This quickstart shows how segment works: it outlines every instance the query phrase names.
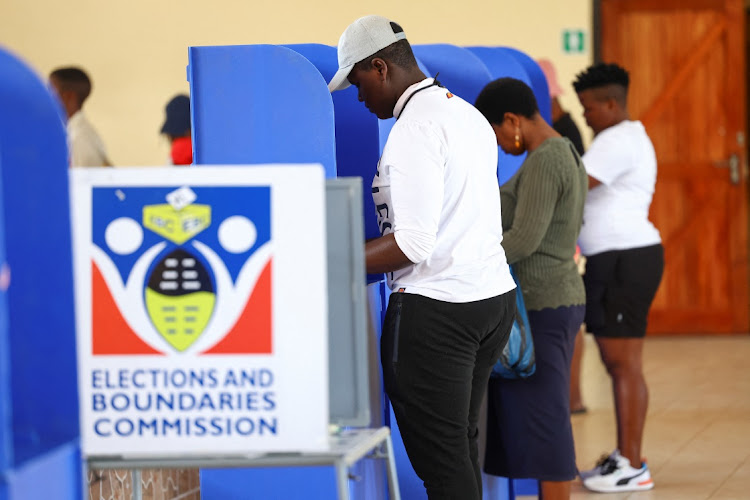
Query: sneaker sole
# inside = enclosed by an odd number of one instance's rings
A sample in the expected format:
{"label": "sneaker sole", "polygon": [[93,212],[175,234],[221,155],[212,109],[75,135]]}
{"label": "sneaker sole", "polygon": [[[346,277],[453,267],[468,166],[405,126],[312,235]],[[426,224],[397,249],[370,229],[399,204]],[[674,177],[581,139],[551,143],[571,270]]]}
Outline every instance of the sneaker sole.
{"label": "sneaker sole", "polygon": [[583,483],[584,487],[585,487],[591,491],[602,493],[614,493],[619,492],[638,491],[642,491],[649,490],[654,488],[654,483],[652,479],[651,479],[632,485],[619,486],[603,487],[592,487]]}
{"label": "sneaker sole", "polygon": [[599,470],[589,470],[587,471],[579,471],[579,473],[578,474],[581,480],[585,480],[590,478],[599,474]]}

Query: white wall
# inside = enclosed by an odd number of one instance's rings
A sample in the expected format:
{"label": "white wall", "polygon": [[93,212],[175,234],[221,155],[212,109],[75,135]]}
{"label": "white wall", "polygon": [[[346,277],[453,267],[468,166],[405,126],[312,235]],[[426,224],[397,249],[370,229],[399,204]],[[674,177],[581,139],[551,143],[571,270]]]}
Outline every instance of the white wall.
{"label": "white wall", "polygon": [[[567,89],[562,102],[572,114],[587,138],[591,136],[580,118],[580,109],[570,84],[575,74],[591,63],[591,0],[465,0],[457,3],[440,0],[383,0],[377,3],[335,0],[316,2],[308,0],[127,0],[2,0],[0,7],[0,44],[26,61],[44,78],[55,66],[79,65],[89,72],[95,87],[84,109],[101,134],[116,165],[157,165],[165,163],[169,145],[158,134],[163,118],[164,104],[176,93],[190,91],[186,79],[187,47],[198,45],[312,43],[336,44],[341,33],[350,22],[363,15],[380,14],[401,23],[411,44],[448,43],[459,45],[505,45],[517,48],[536,58],[547,57],[556,63],[561,84]],[[588,38],[585,53],[577,55],[564,54],[562,48],[562,29],[584,29]]]}

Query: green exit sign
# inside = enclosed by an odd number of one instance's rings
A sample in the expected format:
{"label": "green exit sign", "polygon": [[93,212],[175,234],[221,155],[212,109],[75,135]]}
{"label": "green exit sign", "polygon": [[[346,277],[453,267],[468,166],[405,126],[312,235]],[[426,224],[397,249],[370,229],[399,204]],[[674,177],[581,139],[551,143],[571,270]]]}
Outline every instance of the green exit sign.
{"label": "green exit sign", "polygon": [[585,52],[586,38],[584,31],[580,29],[565,29],[562,33],[562,44],[563,52],[571,54],[577,54]]}

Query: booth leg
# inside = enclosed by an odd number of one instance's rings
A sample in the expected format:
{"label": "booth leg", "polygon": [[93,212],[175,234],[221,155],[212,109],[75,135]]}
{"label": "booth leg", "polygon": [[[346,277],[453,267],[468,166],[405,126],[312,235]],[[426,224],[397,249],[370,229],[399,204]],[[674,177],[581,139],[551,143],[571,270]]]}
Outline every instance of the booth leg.
{"label": "booth leg", "polygon": [[387,453],[386,457],[387,473],[388,482],[391,500],[401,500],[396,469],[395,459],[391,437],[389,433],[385,441],[386,449]]}
{"label": "booth leg", "polygon": [[336,471],[336,475],[338,495],[338,500],[350,500],[348,478],[348,468],[347,464],[343,461],[337,461],[335,467]]}
{"label": "booth leg", "polygon": [[132,500],[142,500],[142,480],[141,469],[132,469],[132,489],[133,487],[132,496]]}

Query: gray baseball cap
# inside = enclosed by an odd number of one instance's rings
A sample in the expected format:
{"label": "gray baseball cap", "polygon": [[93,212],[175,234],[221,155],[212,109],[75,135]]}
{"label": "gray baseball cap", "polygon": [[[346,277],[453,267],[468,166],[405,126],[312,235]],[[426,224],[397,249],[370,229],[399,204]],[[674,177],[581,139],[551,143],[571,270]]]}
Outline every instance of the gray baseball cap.
{"label": "gray baseball cap", "polygon": [[400,27],[382,16],[370,15],[358,19],[348,26],[339,39],[337,50],[339,68],[328,85],[329,91],[342,90],[350,86],[347,78],[355,64],[398,41],[406,38],[403,30],[396,31]]}

